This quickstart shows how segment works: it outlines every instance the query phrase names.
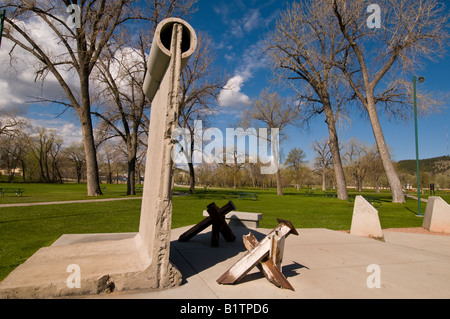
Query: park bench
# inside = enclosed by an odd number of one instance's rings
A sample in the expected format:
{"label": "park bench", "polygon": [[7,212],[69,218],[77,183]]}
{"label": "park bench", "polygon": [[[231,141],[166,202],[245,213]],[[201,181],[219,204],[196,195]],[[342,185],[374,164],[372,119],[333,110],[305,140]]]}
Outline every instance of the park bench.
{"label": "park bench", "polygon": [[251,198],[253,200],[257,200],[257,195],[258,194],[254,193],[241,192],[237,194],[238,199],[242,199]]}
{"label": "park bench", "polygon": [[371,203],[375,208],[381,208],[382,206],[382,202],[379,200],[375,198],[369,197],[364,197],[367,201]]}
{"label": "park bench", "polygon": [[330,191],[326,191],[323,195],[325,197],[337,197],[337,194],[334,192]]}
{"label": "park bench", "polygon": [[314,191],[312,190],[307,189],[306,191],[305,189],[304,195],[309,196],[313,196],[314,195]]}
{"label": "park bench", "polygon": [[25,189],[21,188],[0,188],[0,196],[5,196],[5,194],[10,193],[14,193],[17,197],[22,196],[23,192],[24,194]]}
{"label": "park bench", "polygon": [[[259,221],[262,220],[262,213],[241,212],[237,211],[233,211],[228,213],[225,215],[225,221],[231,226],[242,226],[250,228],[259,228]],[[210,215],[208,213],[205,209],[202,215],[206,217]]]}
{"label": "park bench", "polygon": [[[382,206],[382,202],[379,200],[375,198],[369,197],[364,197],[370,204],[376,208],[381,208]],[[354,200],[350,198],[349,198],[348,202],[348,206],[349,206],[354,203],[353,202]]]}
{"label": "park bench", "polygon": [[135,193],[139,193],[137,192],[142,193],[143,191],[143,186],[135,186]]}

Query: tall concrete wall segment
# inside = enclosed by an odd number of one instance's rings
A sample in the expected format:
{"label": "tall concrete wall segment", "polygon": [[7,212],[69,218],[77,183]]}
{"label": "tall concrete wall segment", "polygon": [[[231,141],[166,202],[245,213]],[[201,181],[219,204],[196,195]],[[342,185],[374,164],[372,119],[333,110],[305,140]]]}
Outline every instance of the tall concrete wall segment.
{"label": "tall concrete wall segment", "polygon": [[[197,39],[193,28],[183,20],[172,18],[161,21],[157,28],[149,59],[144,88],[146,94],[152,102],[146,167],[139,230],[138,234],[100,234],[64,235],[52,246],[42,248],[16,269],[0,283],[0,298],[51,298],[72,295],[95,294],[109,290],[159,289],[181,285],[182,275],[169,261],[172,210],[173,170],[174,166],[171,156],[173,146],[172,131],[177,127],[181,73],[189,58],[196,49]],[[72,277],[76,284],[70,283]]]}

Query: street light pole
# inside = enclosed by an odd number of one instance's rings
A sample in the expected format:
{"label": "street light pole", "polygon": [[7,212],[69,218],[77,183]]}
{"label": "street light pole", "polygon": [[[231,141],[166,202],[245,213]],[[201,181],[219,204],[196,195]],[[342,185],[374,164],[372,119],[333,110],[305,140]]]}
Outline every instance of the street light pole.
{"label": "street light pole", "polygon": [[[423,216],[422,212],[421,211],[420,180],[419,167],[419,158],[418,139],[417,110],[417,101],[416,88],[416,84],[417,80],[415,75],[413,78],[413,86],[414,102],[414,106],[415,128],[415,136],[416,158],[416,166],[417,182],[417,186],[418,208],[418,212],[417,216]],[[424,82],[425,78],[420,76],[418,80],[420,83]]]}

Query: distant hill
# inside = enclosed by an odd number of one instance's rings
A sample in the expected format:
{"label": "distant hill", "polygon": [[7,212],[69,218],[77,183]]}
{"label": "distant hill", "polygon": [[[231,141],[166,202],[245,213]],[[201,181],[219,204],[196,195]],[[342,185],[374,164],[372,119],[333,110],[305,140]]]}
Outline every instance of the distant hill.
{"label": "distant hill", "polygon": [[[435,174],[439,174],[444,173],[450,169],[450,156],[443,156],[439,157],[432,158],[419,160],[419,167],[421,171],[423,171]],[[402,171],[411,174],[416,174],[416,160],[401,160],[396,163],[398,171]]]}

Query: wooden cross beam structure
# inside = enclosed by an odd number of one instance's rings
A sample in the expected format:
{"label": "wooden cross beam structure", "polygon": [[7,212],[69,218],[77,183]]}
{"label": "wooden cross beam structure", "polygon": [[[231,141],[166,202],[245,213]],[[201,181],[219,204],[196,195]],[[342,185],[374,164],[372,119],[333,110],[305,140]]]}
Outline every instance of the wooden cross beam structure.
{"label": "wooden cross beam structure", "polygon": [[273,230],[259,243],[252,233],[243,236],[244,244],[248,251],[244,256],[220,277],[216,280],[220,284],[234,284],[243,278],[253,267],[257,266],[263,273],[268,280],[277,286],[282,288],[295,290],[282,273],[281,268],[281,264],[283,256],[285,239],[289,234],[299,235],[290,221],[277,218],[279,225]]}
{"label": "wooden cross beam structure", "polygon": [[207,206],[207,211],[210,216],[206,218],[190,229],[184,233],[179,237],[178,241],[182,242],[186,242],[199,233],[211,225],[212,225],[211,247],[219,247],[219,233],[221,233],[227,242],[233,242],[236,238],[229,226],[225,220],[225,215],[233,210],[237,210],[233,202],[229,201],[227,204],[220,208],[213,202]]}

